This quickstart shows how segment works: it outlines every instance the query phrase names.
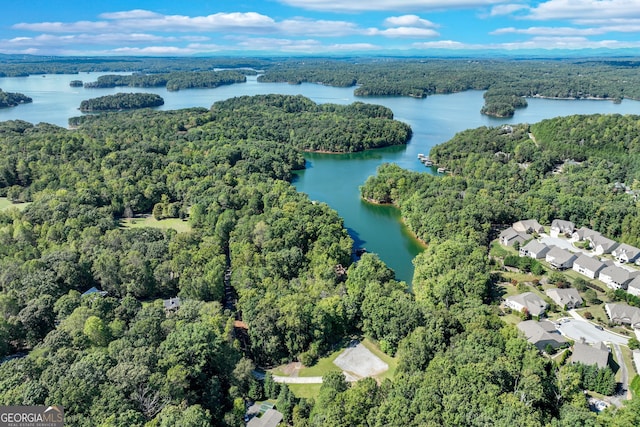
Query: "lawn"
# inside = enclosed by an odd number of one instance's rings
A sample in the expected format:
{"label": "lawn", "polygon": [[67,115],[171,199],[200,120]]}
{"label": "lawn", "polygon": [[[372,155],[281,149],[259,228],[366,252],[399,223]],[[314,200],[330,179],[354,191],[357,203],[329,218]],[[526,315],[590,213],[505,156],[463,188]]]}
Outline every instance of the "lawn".
{"label": "lawn", "polygon": [[23,210],[31,203],[14,203],[9,200],[5,197],[0,197],[0,211],[2,211],[10,208],[13,207],[17,208],[19,210]]}
{"label": "lawn", "polygon": [[152,215],[147,215],[142,217],[137,217],[130,219],[125,219],[121,220],[121,226],[125,228],[142,228],[147,227],[163,229],[173,229],[180,233],[191,231],[191,227],[188,222],[177,218],[170,218],[157,221]]}
{"label": "lawn", "polygon": [[322,384],[288,384],[289,389],[291,390],[296,397],[309,399],[310,398],[317,398]]}
{"label": "lawn", "polygon": [[640,394],[640,375],[636,375],[633,379],[630,384],[630,388],[634,396],[639,396]]}

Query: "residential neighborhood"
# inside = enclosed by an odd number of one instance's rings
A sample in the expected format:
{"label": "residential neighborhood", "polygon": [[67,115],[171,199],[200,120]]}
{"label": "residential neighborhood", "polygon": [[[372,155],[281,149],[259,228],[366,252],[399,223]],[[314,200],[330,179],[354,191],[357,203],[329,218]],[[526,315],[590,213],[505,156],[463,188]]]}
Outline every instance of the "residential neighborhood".
{"label": "residential neighborhood", "polygon": [[[549,358],[567,351],[566,362],[601,369],[611,369],[617,373],[618,386],[623,391],[629,388],[627,369],[637,372],[639,367],[632,362],[624,360],[619,346],[626,346],[630,339],[640,339],[640,306],[636,307],[640,293],[640,249],[625,243],[619,243],[587,227],[576,227],[571,221],[556,219],[546,228],[533,219],[517,221],[500,232],[497,242],[506,249],[501,254],[508,254],[504,260],[507,291],[502,300],[505,312],[530,343]],[[606,404],[619,404],[619,400],[613,399]],[[640,356],[640,351],[634,350],[633,357]]]}

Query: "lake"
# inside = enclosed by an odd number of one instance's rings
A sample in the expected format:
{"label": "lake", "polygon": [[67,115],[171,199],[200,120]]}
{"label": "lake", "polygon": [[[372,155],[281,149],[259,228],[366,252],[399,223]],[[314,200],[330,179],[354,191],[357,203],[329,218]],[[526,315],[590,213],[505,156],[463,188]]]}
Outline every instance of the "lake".
{"label": "lake", "polygon": [[291,85],[287,84],[258,83],[255,77],[249,77],[247,83],[208,89],[190,89],[171,93],[162,88],[123,88],[97,89],[72,88],[68,85],[71,80],[94,81],[103,73],[84,73],[75,75],[39,75],[26,77],[0,78],[0,89],[11,92],[20,92],[33,98],[34,103],[0,110],[0,121],[18,119],[34,123],[45,122],[67,127],[69,117],[80,115],[78,108],[82,100],[121,92],[143,92],[156,93],[164,98],[165,104],[157,109],[164,110],[192,107],[210,107],[214,102],[236,96],[274,93],[307,96],[316,102],[345,104],[360,101],[385,105],[393,110],[395,118],[411,125],[413,132],[412,140],[406,147],[393,147],[349,155],[306,154],[307,169],[296,174],[294,184],[298,191],[308,194],[311,199],[325,202],[339,213],[357,245],[377,254],[396,272],[397,279],[410,283],[413,275],[412,260],[423,248],[400,221],[399,211],[393,207],[370,205],[359,198],[359,188],[369,176],[374,175],[378,166],[386,162],[393,162],[406,169],[433,173],[431,169],[423,166],[417,159],[418,153],[429,153],[430,148],[451,138],[456,132],[481,126],[497,126],[510,123],[534,123],[546,118],[576,114],[612,113],[625,114],[640,114],[640,102],[624,100],[620,105],[609,101],[528,99],[529,106],[516,112],[515,117],[508,119],[496,119],[479,114],[484,101],[480,90],[447,95],[436,95],[422,99],[399,97],[354,97],[352,88],[336,88],[312,84]]}

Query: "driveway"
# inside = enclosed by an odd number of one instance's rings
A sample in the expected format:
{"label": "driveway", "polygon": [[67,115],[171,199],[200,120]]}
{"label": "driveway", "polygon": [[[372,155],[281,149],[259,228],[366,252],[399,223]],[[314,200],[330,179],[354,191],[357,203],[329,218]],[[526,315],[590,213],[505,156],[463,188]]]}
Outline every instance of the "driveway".
{"label": "driveway", "polygon": [[606,330],[598,330],[595,325],[585,320],[570,319],[566,319],[557,327],[561,334],[576,341],[584,338],[587,343],[592,343],[603,342],[621,345],[628,345],[628,338]]}

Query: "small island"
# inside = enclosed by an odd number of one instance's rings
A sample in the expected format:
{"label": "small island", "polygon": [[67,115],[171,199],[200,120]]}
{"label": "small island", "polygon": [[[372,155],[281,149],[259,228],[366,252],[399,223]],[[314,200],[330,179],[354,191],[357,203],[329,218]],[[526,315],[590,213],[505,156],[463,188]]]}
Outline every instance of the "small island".
{"label": "small island", "polygon": [[83,81],[81,80],[71,80],[69,84],[70,87],[83,87]]}
{"label": "small island", "polygon": [[147,93],[118,93],[114,95],[109,95],[82,101],[80,105],[80,111],[85,112],[109,111],[126,110],[160,106],[164,104],[164,99],[158,95]]}
{"label": "small island", "polygon": [[0,108],[5,108],[17,106],[17,105],[27,103],[32,103],[32,98],[20,93],[5,92],[0,88]]}

